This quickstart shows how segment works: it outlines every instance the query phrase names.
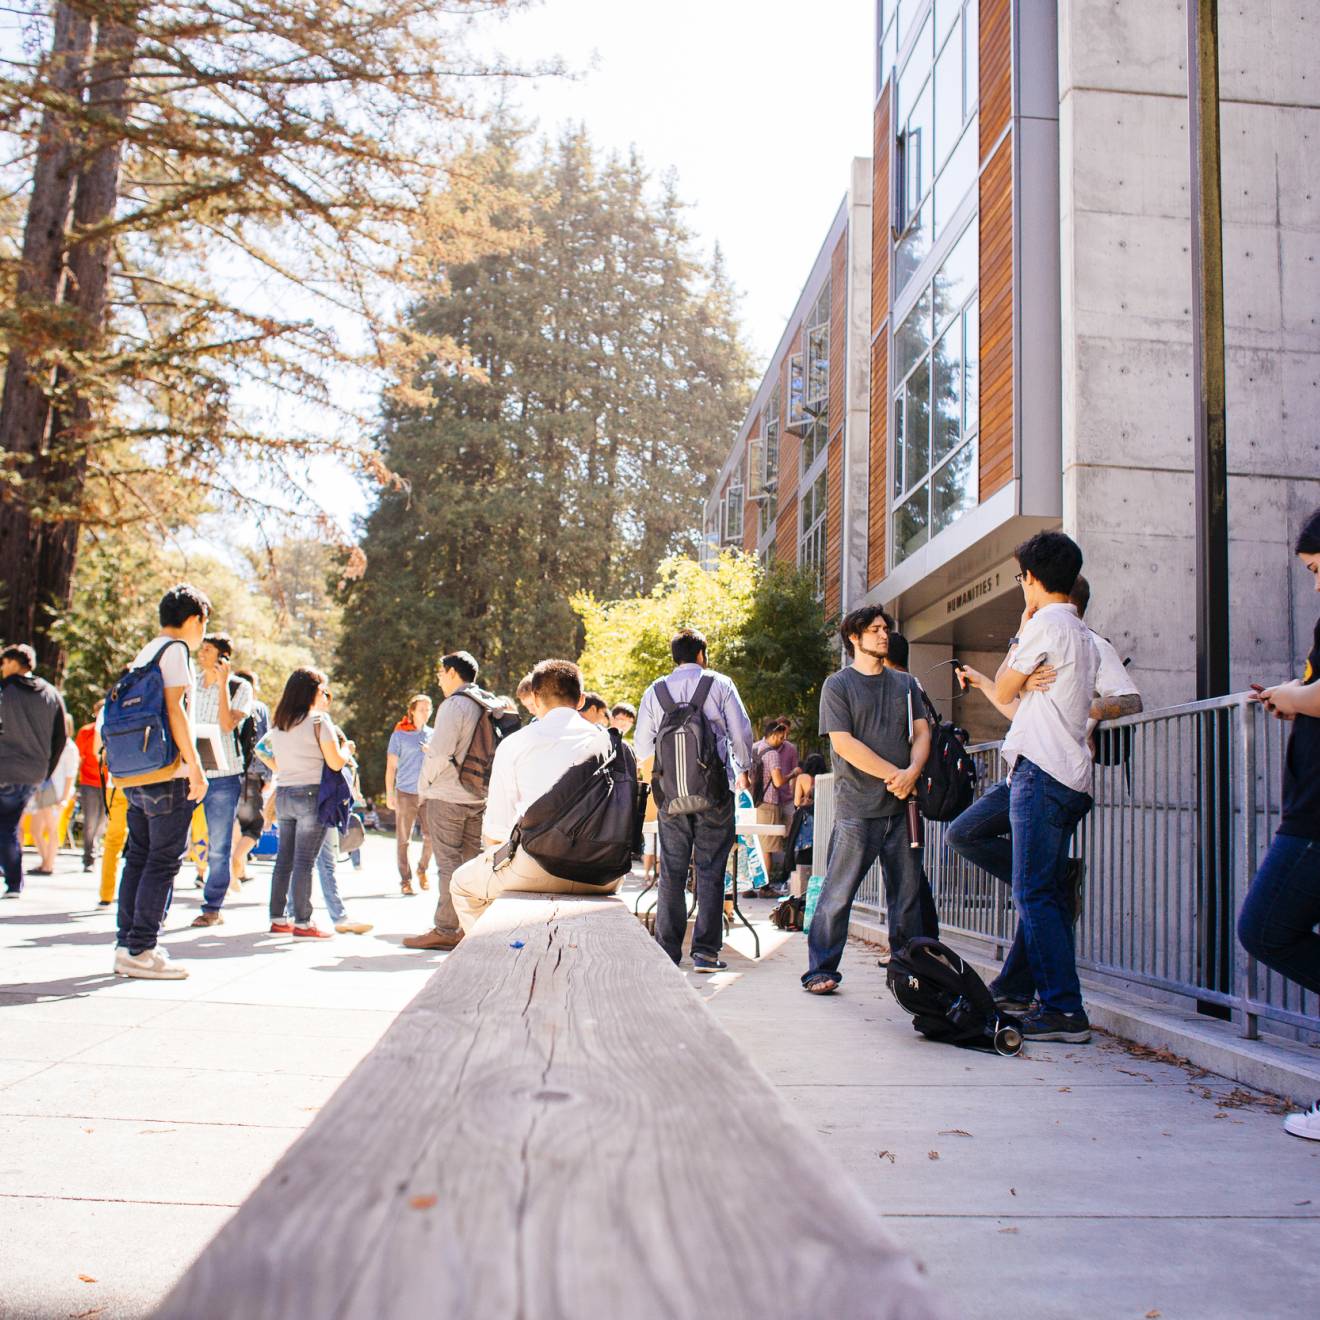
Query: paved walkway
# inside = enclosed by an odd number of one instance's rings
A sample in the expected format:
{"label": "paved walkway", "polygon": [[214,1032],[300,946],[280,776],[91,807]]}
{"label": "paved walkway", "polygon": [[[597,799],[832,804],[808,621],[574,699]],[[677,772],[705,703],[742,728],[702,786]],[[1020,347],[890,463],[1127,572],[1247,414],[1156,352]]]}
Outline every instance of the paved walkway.
{"label": "paved walkway", "polygon": [[[806,1125],[816,1130],[950,1299],[955,1316],[1196,1318],[1314,1316],[1320,1289],[1320,1147],[1287,1137],[1261,1098],[1107,1042],[1089,1047],[1040,1047],[1013,1061],[923,1043],[886,994],[871,950],[850,947],[844,993],[819,1001],[797,988],[805,942],[761,923],[764,959],[752,964],[746,931],[731,937],[729,974],[690,980]],[[33,878],[22,901],[0,903],[0,1318],[144,1316],[445,957],[402,951],[400,937],[427,925],[432,896],[399,897],[387,840],[369,839],[364,871],[341,870],[352,914],[377,924],[372,935],[301,945],[265,934],[266,867],[218,929],[188,930],[199,901],[191,886],[178,888],[165,942],[193,974],[184,983],[134,983],[109,976],[114,923],[71,855],[54,878]],[[766,1252],[774,1251],[774,1207],[766,1209]]]}

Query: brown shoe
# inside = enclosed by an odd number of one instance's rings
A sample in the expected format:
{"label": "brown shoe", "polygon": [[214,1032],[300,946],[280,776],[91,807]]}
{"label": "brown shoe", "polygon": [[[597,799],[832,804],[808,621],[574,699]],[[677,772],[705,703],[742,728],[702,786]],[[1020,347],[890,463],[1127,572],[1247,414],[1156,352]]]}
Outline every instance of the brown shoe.
{"label": "brown shoe", "polygon": [[419,871],[417,875],[417,879],[421,889],[425,890],[429,889],[429,879],[425,871]]}
{"label": "brown shoe", "polygon": [[207,912],[203,911],[190,923],[192,927],[208,927],[223,924],[223,916],[219,911],[211,912]]}
{"label": "brown shoe", "polygon": [[424,950],[453,950],[463,938],[462,931],[442,932],[433,929],[421,935],[405,937],[402,943],[405,948]]}
{"label": "brown shoe", "polygon": [[343,934],[366,934],[374,928],[371,923],[356,922],[346,920],[335,925],[336,932]]}
{"label": "brown shoe", "polygon": [[415,892],[409,880],[405,880],[401,882],[401,894],[405,896],[412,896]]}

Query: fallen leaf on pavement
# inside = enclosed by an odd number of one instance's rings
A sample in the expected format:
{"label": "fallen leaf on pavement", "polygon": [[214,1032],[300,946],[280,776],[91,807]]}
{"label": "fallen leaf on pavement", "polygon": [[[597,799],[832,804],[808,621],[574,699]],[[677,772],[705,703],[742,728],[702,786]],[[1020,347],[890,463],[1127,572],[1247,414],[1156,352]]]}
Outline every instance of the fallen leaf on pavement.
{"label": "fallen leaf on pavement", "polygon": [[1158,1310],[1151,1310],[1146,1313],[1146,1320],[1158,1320],[1162,1316],[1162,1312]]}
{"label": "fallen leaf on pavement", "polygon": [[169,1133],[174,1133],[178,1129],[168,1128],[155,1128],[153,1129],[144,1129],[139,1131],[139,1135],[155,1135]]}
{"label": "fallen leaf on pavement", "polygon": [[1062,1087],[1058,1088],[1059,1092],[1062,1093],[1070,1092],[1071,1088],[1067,1086]]}
{"label": "fallen leaf on pavement", "polygon": [[877,1153],[879,1159],[887,1159],[892,1165],[896,1160],[896,1156],[894,1152],[887,1150],[882,1150]]}
{"label": "fallen leaf on pavement", "polygon": [[940,1153],[936,1150],[930,1150],[928,1153],[928,1159],[934,1161],[940,1159]]}
{"label": "fallen leaf on pavement", "polygon": [[1299,1201],[1294,1202],[1294,1206],[1306,1206],[1311,1204],[1311,1199]]}
{"label": "fallen leaf on pavement", "polygon": [[1019,1229],[1016,1227],[1005,1227],[998,1230],[999,1233],[1006,1234],[1015,1234],[1019,1233]]}
{"label": "fallen leaf on pavement", "polygon": [[433,1208],[436,1205],[438,1200],[437,1195],[420,1195],[412,1197],[409,1203],[412,1208],[417,1210]]}
{"label": "fallen leaf on pavement", "polygon": [[960,1129],[940,1130],[939,1135],[953,1135],[970,1138],[973,1134],[967,1131]]}
{"label": "fallen leaf on pavement", "polygon": [[97,1306],[80,1313],[70,1313],[70,1320],[91,1320],[102,1315],[106,1311],[106,1306]]}
{"label": "fallen leaf on pavement", "polygon": [[89,1134],[94,1132],[94,1128],[84,1128],[83,1131]]}
{"label": "fallen leaf on pavement", "polygon": [[1010,1195],[1017,1196],[1016,1188],[1010,1188]]}
{"label": "fallen leaf on pavement", "polygon": [[80,1273],[77,1278],[86,1283],[94,1283],[98,1281],[94,1277],[87,1274]]}
{"label": "fallen leaf on pavement", "polygon": [[1117,1068],[1116,1071],[1125,1075],[1142,1078],[1151,1083],[1154,1080],[1149,1075],[1141,1072],[1121,1068]]}

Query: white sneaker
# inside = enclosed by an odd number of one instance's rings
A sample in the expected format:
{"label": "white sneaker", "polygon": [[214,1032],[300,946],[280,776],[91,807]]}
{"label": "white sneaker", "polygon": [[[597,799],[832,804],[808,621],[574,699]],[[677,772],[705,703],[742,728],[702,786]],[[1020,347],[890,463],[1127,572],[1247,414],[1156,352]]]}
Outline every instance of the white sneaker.
{"label": "white sneaker", "polygon": [[1287,1115],[1283,1124],[1285,1131],[1295,1136],[1320,1141],[1320,1099],[1308,1110]]}
{"label": "white sneaker", "polygon": [[136,955],[131,955],[126,947],[116,949],[114,971],[116,975],[144,979],[180,980],[189,977],[189,970],[172,964],[166,951],[159,946]]}

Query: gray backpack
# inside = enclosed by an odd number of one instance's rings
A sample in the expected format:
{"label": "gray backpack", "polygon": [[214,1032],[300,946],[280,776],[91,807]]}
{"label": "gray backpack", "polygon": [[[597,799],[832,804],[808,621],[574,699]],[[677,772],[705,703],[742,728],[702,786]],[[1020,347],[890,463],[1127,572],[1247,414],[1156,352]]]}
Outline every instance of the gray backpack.
{"label": "gray backpack", "polygon": [[652,783],[659,813],[669,816],[701,813],[723,804],[730,796],[727,773],[719,753],[716,732],[704,714],[704,704],[714,682],[714,674],[705,674],[688,702],[675,702],[663,679],[655,684],[655,693],[664,713],[656,738],[655,761]]}

